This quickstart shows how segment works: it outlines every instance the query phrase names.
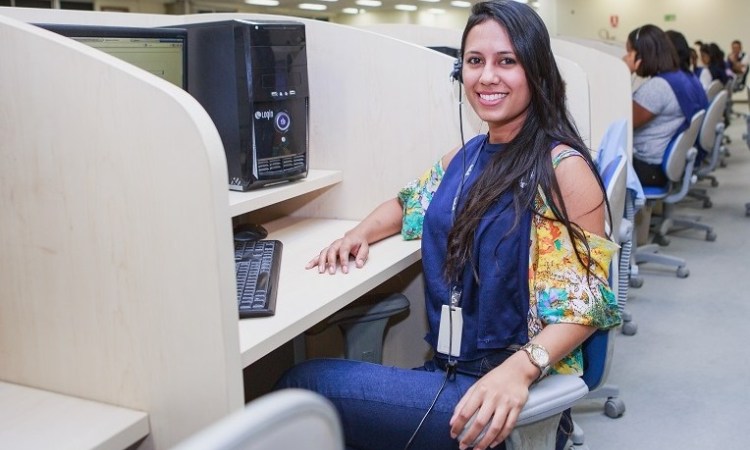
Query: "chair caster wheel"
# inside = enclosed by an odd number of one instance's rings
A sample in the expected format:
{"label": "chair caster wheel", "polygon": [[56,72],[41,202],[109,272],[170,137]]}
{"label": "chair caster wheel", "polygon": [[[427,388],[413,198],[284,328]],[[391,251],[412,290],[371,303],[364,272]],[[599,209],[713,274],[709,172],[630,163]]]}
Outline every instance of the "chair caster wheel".
{"label": "chair caster wheel", "polygon": [[637,332],[637,326],[635,323],[628,321],[629,322],[624,322],[622,326],[622,334],[626,335],[627,336],[632,336],[636,334]]}
{"label": "chair caster wheel", "polygon": [[714,187],[718,187],[719,185],[719,184],[718,180],[712,180],[711,182],[711,186]]}
{"label": "chair caster wheel", "polygon": [[670,242],[669,238],[665,236],[660,234],[656,234],[654,237],[652,242],[657,244],[662,247],[664,246],[668,246]]}
{"label": "chair caster wheel", "polygon": [[689,275],[689,269],[683,266],[677,268],[676,274],[678,278],[687,278]]}
{"label": "chair caster wheel", "polygon": [[706,240],[710,242],[716,241],[717,235],[715,232],[711,231],[706,233]]}
{"label": "chair caster wheel", "polygon": [[630,287],[637,288],[638,288],[642,287],[643,283],[643,279],[640,277],[631,277],[630,280]]}
{"label": "chair caster wheel", "polygon": [[713,204],[711,200],[704,200],[703,204],[703,208],[706,209],[710,208],[714,205]]}
{"label": "chair caster wheel", "polygon": [[609,398],[605,403],[604,410],[606,415],[611,418],[618,418],[624,414],[625,410],[625,404],[621,399],[617,398]]}

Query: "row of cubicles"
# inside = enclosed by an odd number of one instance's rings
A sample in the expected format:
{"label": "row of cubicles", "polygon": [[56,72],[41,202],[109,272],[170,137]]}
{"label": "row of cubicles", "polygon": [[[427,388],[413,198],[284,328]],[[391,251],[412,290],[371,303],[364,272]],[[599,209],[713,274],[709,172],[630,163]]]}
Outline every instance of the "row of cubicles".
{"label": "row of cubicles", "polygon": [[[374,245],[366,268],[335,277],[304,270],[305,262],[459,142],[458,85],[449,81],[452,58],[424,48],[423,37],[435,35],[440,45],[457,46],[461,32],[408,27],[371,31],[304,19],[308,41],[310,100],[310,175],[305,180],[247,193],[228,192],[224,154],[218,133],[205,111],[185,92],[167,82],[95,50],[29,25],[43,22],[135,26],[161,26],[233,18],[276,18],[256,15],[209,15],[181,16],[0,8],[0,155],[2,162],[0,182],[0,262],[0,446],[18,448],[123,448],[140,441],[139,448],[167,448],[243,405],[243,370],[363,294],[386,284],[406,292],[413,304],[410,316],[390,329],[385,346],[386,363],[414,365],[425,355],[419,244],[394,237]],[[595,150],[609,122],[631,118],[629,74],[620,60],[595,50],[557,39],[553,43],[568,86],[570,109],[587,143]],[[237,320],[232,249],[232,220],[261,221],[284,246],[275,317]],[[475,118],[466,114],[469,133],[483,130]]]}

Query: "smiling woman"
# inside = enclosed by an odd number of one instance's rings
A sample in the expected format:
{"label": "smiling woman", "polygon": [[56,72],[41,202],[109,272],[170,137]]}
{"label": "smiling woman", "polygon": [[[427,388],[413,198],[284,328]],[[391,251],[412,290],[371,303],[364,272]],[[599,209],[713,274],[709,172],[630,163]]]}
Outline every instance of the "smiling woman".
{"label": "smiling woman", "polygon": [[[354,257],[356,269],[366,265],[371,243],[400,232],[404,239],[421,239],[428,331],[426,338],[435,355],[415,370],[344,360],[311,360],[294,367],[279,381],[278,388],[299,387],[320,392],[332,401],[342,417],[348,447],[362,449],[453,449],[471,446],[480,450],[500,445],[511,432],[528,397],[530,385],[549,372],[581,374],[583,369],[579,345],[598,328],[616,327],[620,321],[617,303],[606,281],[609,264],[617,246],[604,237],[605,192],[592,161],[566,110],[564,85],[551,50],[548,32],[533,8],[519,2],[502,0],[476,3],[465,28],[454,77],[462,82],[469,103],[490,130],[449,152],[422,175],[379,206],[359,224],[314,256],[306,266],[323,274],[349,273],[349,257]],[[567,421],[562,425],[561,444],[572,429]]]}

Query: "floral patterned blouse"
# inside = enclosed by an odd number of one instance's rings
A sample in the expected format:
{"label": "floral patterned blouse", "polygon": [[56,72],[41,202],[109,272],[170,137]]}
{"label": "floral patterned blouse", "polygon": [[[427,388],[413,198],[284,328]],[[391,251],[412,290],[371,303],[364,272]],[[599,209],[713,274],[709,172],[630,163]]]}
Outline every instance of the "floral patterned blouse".
{"label": "floral patterned blouse", "polygon": [[[609,240],[583,230],[591,251],[591,277],[587,277],[586,268],[578,260],[573,249],[573,243],[564,225],[556,220],[546,198],[539,187],[535,201],[535,208],[538,213],[533,215],[531,235],[528,277],[530,297],[528,321],[529,338],[536,336],[545,325],[559,323],[573,323],[607,329],[620,324],[620,314],[616,298],[608,283],[610,263],[619,246]],[[397,195],[403,206],[402,237],[407,240],[421,239],[424,215],[444,175],[444,169],[441,159],[421,176],[404,187]],[[580,347],[554,365],[552,372],[564,374],[583,374],[582,353]],[[569,148],[553,156],[553,167],[557,167],[564,158],[581,155],[577,151]]]}

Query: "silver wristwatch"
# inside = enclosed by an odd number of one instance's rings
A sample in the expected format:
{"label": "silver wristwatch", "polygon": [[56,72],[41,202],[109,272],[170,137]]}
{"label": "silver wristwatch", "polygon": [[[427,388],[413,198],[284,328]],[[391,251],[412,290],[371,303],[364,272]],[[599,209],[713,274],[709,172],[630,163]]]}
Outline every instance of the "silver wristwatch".
{"label": "silver wristwatch", "polygon": [[548,372],[550,368],[550,360],[548,351],[543,346],[529,342],[520,349],[526,352],[532,364],[539,368],[541,372],[539,378],[538,376],[537,381],[545,376]]}

